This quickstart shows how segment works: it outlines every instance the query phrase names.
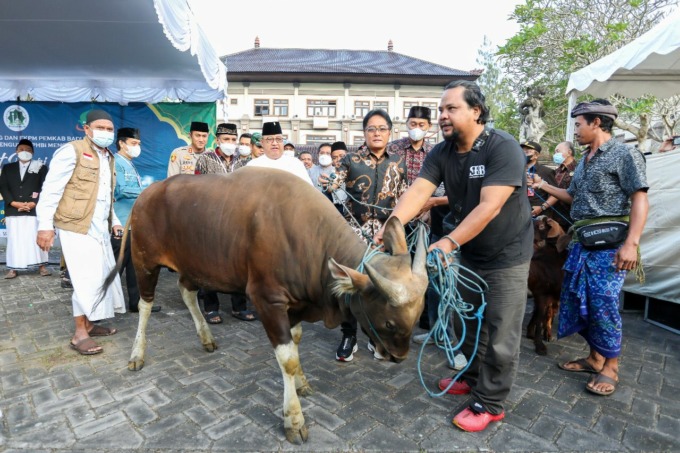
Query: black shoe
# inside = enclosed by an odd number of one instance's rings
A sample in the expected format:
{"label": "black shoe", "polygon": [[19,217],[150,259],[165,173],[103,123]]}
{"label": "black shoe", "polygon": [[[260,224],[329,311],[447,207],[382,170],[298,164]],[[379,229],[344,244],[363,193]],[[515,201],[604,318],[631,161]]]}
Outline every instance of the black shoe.
{"label": "black shoe", "polygon": [[340,345],[337,350],[336,355],[336,360],[344,362],[348,362],[353,360],[353,353],[357,351],[357,340],[356,335],[352,335],[344,334]]}

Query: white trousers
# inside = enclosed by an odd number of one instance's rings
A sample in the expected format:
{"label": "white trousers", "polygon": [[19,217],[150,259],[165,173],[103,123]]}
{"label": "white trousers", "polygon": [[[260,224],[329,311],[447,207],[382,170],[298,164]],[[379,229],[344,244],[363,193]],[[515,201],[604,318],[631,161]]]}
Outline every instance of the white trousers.
{"label": "white trousers", "polygon": [[114,281],[109,287],[99,304],[95,307],[94,305],[99,296],[100,289],[106,277],[116,264],[108,237],[97,239],[91,236],[59,229],[58,231],[64,256],[74,290],[72,298],[74,317],[84,315],[91,321],[105,319],[114,317],[114,313],[125,313],[125,302],[119,277],[117,273]]}
{"label": "white trousers", "polygon": [[48,252],[43,252],[38,246],[36,241],[38,228],[37,217],[33,216],[10,216],[5,218],[7,230],[7,243],[6,256],[7,268],[19,270],[23,270],[33,266],[37,266],[47,264],[48,260]]}

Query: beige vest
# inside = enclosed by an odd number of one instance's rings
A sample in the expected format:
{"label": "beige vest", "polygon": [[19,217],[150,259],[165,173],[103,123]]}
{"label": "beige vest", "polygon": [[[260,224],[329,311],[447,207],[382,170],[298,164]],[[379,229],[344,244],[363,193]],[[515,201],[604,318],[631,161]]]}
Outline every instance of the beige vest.
{"label": "beige vest", "polygon": [[[66,185],[54,217],[54,225],[58,228],[82,234],[87,234],[94,214],[99,187],[99,171],[100,160],[99,153],[92,148],[92,143],[88,136],[84,139],[70,142],[76,153],[76,164],[71,177]],[[115,163],[113,155],[107,150],[109,154],[109,162],[111,177],[111,210],[109,216],[109,231],[111,228],[113,205],[113,192],[116,180],[115,169]]]}

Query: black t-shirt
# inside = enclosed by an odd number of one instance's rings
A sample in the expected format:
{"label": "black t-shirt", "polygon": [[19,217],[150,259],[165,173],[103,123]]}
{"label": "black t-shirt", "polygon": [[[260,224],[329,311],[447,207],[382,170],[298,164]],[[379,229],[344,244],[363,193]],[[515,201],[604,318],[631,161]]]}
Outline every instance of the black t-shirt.
{"label": "black t-shirt", "polygon": [[474,238],[461,247],[461,253],[478,268],[489,269],[504,268],[527,262],[531,259],[533,251],[533,230],[529,202],[527,196],[526,173],[526,157],[515,139],[504,131],[490,129],[482,145],[479,139],[468,154],[464,163],[465,172],[460,172],[461,158],[456,152],[456,144],[451,141],[440,142],[428,153],[419,176],[438,186],[443,180],[450,208],[455,216],[462,220],[479,204],[482,187],[487,186],[512,186],[516,188],[501,209],[500,213]]}

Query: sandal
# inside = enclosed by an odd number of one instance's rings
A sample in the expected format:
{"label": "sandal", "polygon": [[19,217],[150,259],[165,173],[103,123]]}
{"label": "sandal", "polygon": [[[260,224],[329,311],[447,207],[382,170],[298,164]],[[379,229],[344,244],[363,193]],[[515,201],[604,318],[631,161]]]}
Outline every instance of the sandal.
{"label": "sandal", "polygon": [[108,336],[113,335],[117,333],[117,329],[104,327],[105,326],[94,325],[90,331],[88,332],[89,336],[93,337],[102,336]]}
{"label": "sandal", "polygon": [[[618,378],[616,379],[606,376],[600,373],[599,373],[591,379],[586,386],[586,390],[594,394],[604,396],[609,396],[615,392],[618,384]],[[608,390],[598,390],[593,387],[599,383],[609,384],[613,387]]]}
{"label": "sandal", "polygon": [[17,272],[14,270],[9,270],[7,274],[6,274],[4,278],[7,279],[12,279],[17,277]]}
{"label": "sandal", "polygon": [[96,343],[92,338],[88,337],[76,343],[75,344],[71,342],[69,344],[70,348],[76,351],[82,355],[93,355],[98,354],[103,352],[103,348]]}
{"label": "sandal", "polygon": [[[563,364],[558,363],[557,365],[560,369],[571,372],[578,372],[595,373],[593,374],[599,373],[602,369],[598,370],[593,367],[587,360],[586,358],[583,358],[570,361]],[[581,367],[579,368],[568,368],[567,366],[571,364],[578,365]]]}
{"label": "sandal", "polygon": [[204,314],[206,321],[210,324],[219,324],[223,322],[221,316],[218,311],[212,311]]}
{"label": "sandal", "polygon": [[254,312],[250,310],[245,310],[241,311],[232,311],[232,316],[240,320],[245,321],[253,321],[257,320],[257,316],[256,316],[255,312]]}
{"label": "sandal", "polygon": [[40,268],[39,274],[44,277],[47,276],[51,276],[52,274],[52,273],[49,269],[42,267],[44,268]]}

